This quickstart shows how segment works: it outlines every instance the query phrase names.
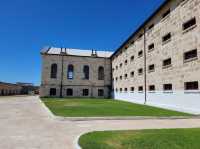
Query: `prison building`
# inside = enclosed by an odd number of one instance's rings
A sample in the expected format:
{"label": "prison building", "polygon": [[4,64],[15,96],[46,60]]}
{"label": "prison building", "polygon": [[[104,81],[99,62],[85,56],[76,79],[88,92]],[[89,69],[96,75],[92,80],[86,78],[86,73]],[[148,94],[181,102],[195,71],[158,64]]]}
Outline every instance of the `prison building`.
{"label": "prison building", "polygon": [[0,82],[0,96],[16,95],[22,94],[21,93],[22,87],[18,85],[4,82]]}
{"label": "prison building", "polygon": [[200,81],[200,0],[167,0],[123,43],[111,57],[112,64],[113,96],[116,99],[124,100],[136,103],[152,105],[171,109],[200,114],[200,91],[199,87]]}
{"label": "prison building", "polygon": [[43,48],[41,52],[42,58],[42,80],[40,90],[40,96],[45,97],[49,96],[54,97],[89,97],[102,98],[106,98],[110,97],[112,88],[111,85],[111,61],[110,56],[114,53],[112,52],[89,50],[72,49],[62,48],[57,48],[52,47],[48,48]]}

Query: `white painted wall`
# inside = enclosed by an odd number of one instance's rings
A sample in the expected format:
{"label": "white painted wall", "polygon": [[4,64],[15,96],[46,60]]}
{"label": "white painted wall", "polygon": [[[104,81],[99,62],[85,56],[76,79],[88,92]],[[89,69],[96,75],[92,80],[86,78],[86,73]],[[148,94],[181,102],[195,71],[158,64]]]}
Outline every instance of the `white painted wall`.
{"label": "white painted wall", "polygon": [[[192,91],[190,92],[178,91],[171,93],[165,93],[161,91],[159,92],[157,91],[153,93],[148,92],[147,95],[147,103],[145,104],[149,105],[164,108],[179,111],[186,112],[194,114],[200,114],[200,92],[198,91],[196,92]],[[121,92],[123,93],[116,93],[116,92],[112,95],[114,95],[114,99],[126,101],[135,103],[144,104],[145,100],[144,95],[144,93],[137,93],[139,92],[134,93],[126,92],[128,93]]]}

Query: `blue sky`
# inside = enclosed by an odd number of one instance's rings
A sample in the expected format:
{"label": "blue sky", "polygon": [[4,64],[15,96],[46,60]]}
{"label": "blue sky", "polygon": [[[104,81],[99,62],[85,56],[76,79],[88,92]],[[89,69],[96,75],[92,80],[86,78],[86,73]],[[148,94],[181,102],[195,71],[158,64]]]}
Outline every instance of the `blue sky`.
{"label": "blue sky", "polygon": [[40,51],[42,47],[47,46],[66,47],[70,48],[91,49],[116,50],[121,44],[138,26],[165,0],[8,0],[4,1],[1,1],[0,10],[0,81],[13,82],[19,82],[17,81],[34,83],[40,85],[41,67],[41,62]]}

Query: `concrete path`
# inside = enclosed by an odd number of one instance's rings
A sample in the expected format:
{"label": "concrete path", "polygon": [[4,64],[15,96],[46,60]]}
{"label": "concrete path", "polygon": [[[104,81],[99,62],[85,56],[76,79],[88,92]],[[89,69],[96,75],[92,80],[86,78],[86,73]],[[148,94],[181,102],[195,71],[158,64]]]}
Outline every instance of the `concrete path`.
{"label": "concrete path", "polygon": [[117,130],[134,129],[167,128],[183,128],[200,127],[200,119],[181,119],[165,120],[167,119],[159,120],[105,120],[83,121],[63,121],[55,119],[48,111],[40,101],[38,97],[23,97],[0,97],[0,149],[75,149],[78,137],[79,136],[84,133],[96,130]]}

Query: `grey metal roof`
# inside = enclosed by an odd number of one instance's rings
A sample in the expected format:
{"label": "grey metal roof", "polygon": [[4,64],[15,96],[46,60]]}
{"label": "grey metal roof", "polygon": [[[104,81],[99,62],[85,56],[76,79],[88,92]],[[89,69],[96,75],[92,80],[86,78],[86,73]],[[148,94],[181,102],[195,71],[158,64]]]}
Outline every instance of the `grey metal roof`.
{"label": "grey metal roof", "polygon": [[41,50],[41,54],[57,55],[59,55],[63,53],[68,55],[79,56],[92,56],[92,51],[94,55],[96,52],[97,56],[98,57],[103,57],[107,58],[111,57],[111,55],[115,52],[110,51],[96,50],[89,50],[75,49],[63,48],[49,47],[45,47]]}

